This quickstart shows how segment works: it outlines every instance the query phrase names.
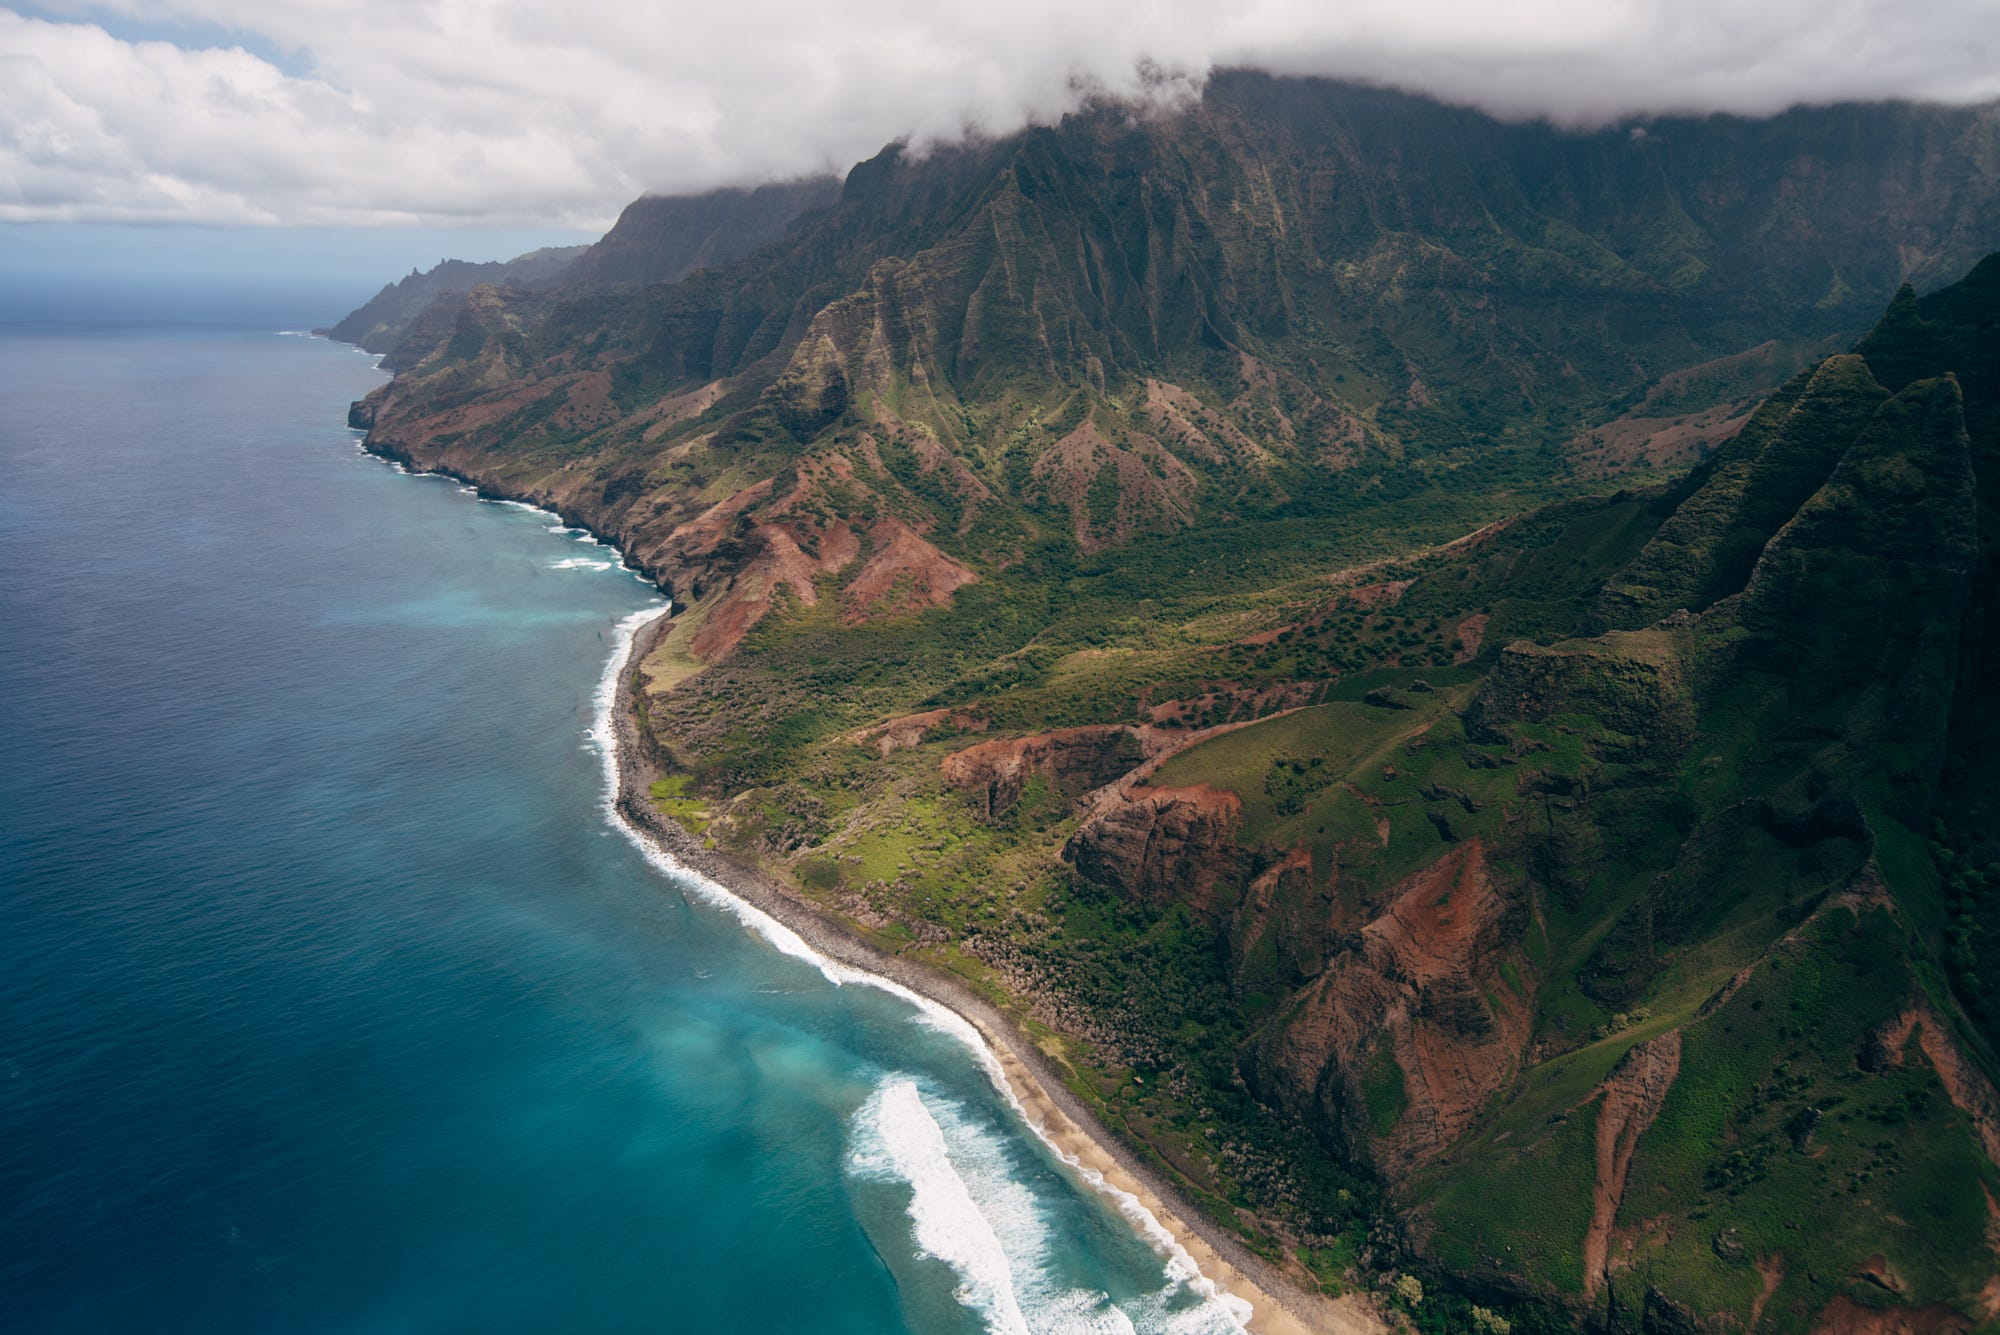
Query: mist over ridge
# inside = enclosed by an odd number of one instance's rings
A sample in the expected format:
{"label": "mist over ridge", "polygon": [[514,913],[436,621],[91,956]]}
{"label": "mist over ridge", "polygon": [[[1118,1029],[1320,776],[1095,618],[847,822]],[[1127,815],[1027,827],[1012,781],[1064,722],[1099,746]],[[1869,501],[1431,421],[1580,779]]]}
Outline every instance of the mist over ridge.
{"label": "mist over ridge", "polygon": [[1943,0],[1918,21],[1885,0],[1846,5],[1581,5],[1562,0],[1493,8],[1443,0],[1322,7],[1266,2],[1226,16],[1186,2],[1080,12],[1054,5],[920,7],[883,0],[821,8],[764,0],[717,11],[675,5],[641,14],[595,0],[554,13],[451,1],[419,9],[369,1],[330,23],[318,4],[248,5],[236,0],[177,0],[141,8],[121,0],[0,8],[0,53],[10,69],[0,108],[0,220],[372,225],[426,223],[604,228],[632,196],[750,185],[842,170],[889,142],[949,143],[1052,122],[1092,97],[1170,104],[1197,94],[1215,70],[1237,68],[1374,83],[1517,119],[1586,128],[1643,116],[1717,111],[1751,115],[1843,100],[1922,99],[1966,104],[2000,96],[2000,13],[1976,0]]}

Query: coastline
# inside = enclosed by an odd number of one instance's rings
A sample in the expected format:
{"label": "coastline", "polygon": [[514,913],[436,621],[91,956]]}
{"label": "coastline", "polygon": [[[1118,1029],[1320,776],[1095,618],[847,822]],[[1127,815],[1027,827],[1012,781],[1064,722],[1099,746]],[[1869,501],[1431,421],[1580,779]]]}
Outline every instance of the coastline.
{"label": "coastline", "polygon": [[[1331,1298],[1304,1288],[1200,1213],[1176,1183],[1136,1158],[1064,1084],[1054,1062],[1000,1012],[949,974],[882,950],[854,934],[845,924],[771,880],[759,867],[705,847],[650,802],[650,785],[663,773],[655,741],[637,723],[632,691],[639,665],[671,625],[674,604],[642,611],[620,623],[597,701],[596,738],[605,767],[604,815],[665,874],[691,879],[693,891],[742,921],[774,948],[816,964],[834,982],[882,987],[936,1012],[978,1054],[1034,1133],[1093,1188],[1106,1195],[1172,1268],[1192,1269],[1191,1282],[1236,1301],[1241,1327],[1251,1335],[1387,1335],[1388,1326],[1363,1298]],[[636,578],[657,589],[654,573],[631,564],[620,545],[550,498],[512,494],[440,461],[420,462],[410,453],[377,443],[369,426],[350,413],[350,428],[364,431],[361,448],[411,476],[436,475],[455,481],[481,498],[542,511],[604,545]]]}
{"label": "coastline", "polygon": [[[637,724],[633,693],[638,666],[671,625],[672,607],[638,614],[620,626],[600,706],[608,784],[607,813],[665,870],[706,881],[795,940],[798,948],[767,929],[762,933],[786,953],[816,955],[838,966],[833,981],[882,986],[942,1009],[969,1028],[961,1037],[984,1052],[992,1077],[1008,1092],[1032,1130],[1095,1189],[1106,1194],[1172,1264],[1193,1268],[1210,1291],[1236,1300],[1238,1318],[1250,1335],[1378,1335],[1387,1329],[1359,1299],[1333,1299],[1305,1290],[1201,1215],[1175,1184],[1134,1157],[1063,1084],[1053,1062],[1002,1014],[947,974],[878,949],[768,878],[758,868],[704,847],[650,802],[650,786],[661,774],[654,742]],[[753,929],[764,927],[739,911]]]}

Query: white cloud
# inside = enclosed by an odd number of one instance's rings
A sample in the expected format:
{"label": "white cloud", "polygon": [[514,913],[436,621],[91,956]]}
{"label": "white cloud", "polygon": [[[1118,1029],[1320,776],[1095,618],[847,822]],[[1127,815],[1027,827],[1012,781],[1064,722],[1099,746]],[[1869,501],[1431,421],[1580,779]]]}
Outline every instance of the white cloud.
{"label": "white cloud", "polygon": [[1970,101],[2000,97],[2000,2],[1929,0],[1918,15],[1898,0],[1529,0],[1256,0],[1234,5],[1172,0],[1110,5],[1078,0],[731,0],[730,4],[573,0],[556,7],[489,0],[55,0],[34,17],[0,7],[0,220],[171,220],[228,223],[456,223],[601,226],[632,196],[786,177],[846,165],[898,137],[948,141],[971,129],[997,133],[1060,116],[1086,87],[1123,95],[1143,92],[1142,66],[1177,71],[1190,87],[1216,67],[1238,65],[1383,82],[1510,115],[1585,125],[1632,114],[1696,110],[1766,113],[1797,102],[1898,96]]}

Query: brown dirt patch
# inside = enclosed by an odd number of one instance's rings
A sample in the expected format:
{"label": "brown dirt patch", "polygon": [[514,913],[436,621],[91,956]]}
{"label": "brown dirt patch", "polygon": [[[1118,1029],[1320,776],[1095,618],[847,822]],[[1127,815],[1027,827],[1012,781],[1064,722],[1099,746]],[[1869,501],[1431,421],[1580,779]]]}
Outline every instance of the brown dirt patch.
{"label": "brown dirt patch", "polygon": [[1488,875],[1483,840],[1475,838],[1414,875],[1384,915],[1364,930],[1386,947],[1398,966],[1398,973],[1419,985],[1448,976],[1462,976],[1471,960],[1474,945],[1494,914],[1497,894]]}
{"label": "brown dirt patch", "polygon": [[1630,1048],[1602,1086],[1596,1131],[1597,1178],[1593,1189],[1593,1213],[1584,1244],[1586,1297],[1594,1296],[1605,1278],[1611,1229],[1622,1199],[1635,1146],[1657,1115],[1678,1071],[1682,1044],[1680,1031],[1673,1030]]}
{"label": "brown dirt patch", "polygon": [[1460,643],[1460,648],[1454,653],[1453,660],[1455,664],[1462,664],[1470,661],[1477,656],[1483,644],[1485,631],[1490,619],[1489,614],[1479,613],[1467,617],[1456,625],[1453,633]]}
{"label": "brown dirt patch", "polygon": [[1223,722],[1248,722],[1271,716],[1274,711],[1287,711],[1307,704],[1322,688],[1322,683],[1314,681],[1295,681],[1249,687],[1232,685],[1222,686],[1201,695],[1145,704],[1146,717],[1154,724],[1167,727],[1189,728],[1220,710]]}
{"label": "brown dirt patch", "polygon": [[884,518],[872,530],[873,553],[843,591],[846,599],[845,620],[854,623],[876,616],[948,605],[955,590],[976,580],[973,570],[948,557],[902,521]]}
{"label": "brown dirt patch", "polygon": [[[1193,497],[1201,484],[1185,463],[1149,436],[1133,435],[1122,446],[1112,443],[1088,420],[1067,434],[1033,463],[1032,474],[1053,500],[1069,509],[1077,542],[1088,553],[1123,543],[1141,532],[1170,532],[1188,527],[1193,521]],[[1108,469],[1118,497],[1110,521],[1104,524],[1091,516],[1090,495],[1099,478]]]}
{"label": "brown dirt patch", "polygon": [[695,389],[663,398],[637,416],[637,420],[648,424],[642,437],[649,443],[656,442],[674,426],[698,416],[712,408],[723,394],[723,382],[718,380]]}
{"label": "brown dirt patch", "polygon": [[1147,396],[1145,406],[1149,424],[1166,447],[1213,464],[1224,463],[1226,455],[1216,442],[1220,439],[1247,457],[1254,457],[1261,452],[1235,425],[1206,406],[1190,392],[1169,382],[1149,378],[1146,382]]}
{"label": "brown dirt patch", "polygon": [[1669,417],[1621,416],[1570,439],[1563,447],[1579,477],[1600,478],[1637,470],[1681,467],[1695,463],[1740,432],[1758,405],[1759,399],[1722,405],[1688,414]]}
{"label": "brown dirt patch", "polygon": [[1784,1258],[1781,1253],[1765,1258],[1761,1258],[1755,1263],[1761,1282],[1760,1292],[1754,1300],[1745,1331],[1754,1331],[1767,1305],[1786,1275],[1783,1266]]}
{"label": "brown dirt patch", "polygon": [[943,758],[941,775],[950,786],[983,796],[987,815],[995,815],[1012,806],[1033,776],[1044,775],[1059,790],[1072,797],[1114,782],[1136,768],[1148,755],[1145,734],[1153,732],[1120,725],[1087,725],[1038,735],[980,742]]}
{"label": "brown dirt patch", "polygon": [[2000,1095],[1989,1080],[1963,1055],[1929,1002],[1918,1001],[1869,1038],[1872,1059],[1888,1065],[1902,1065],[1911,1036],[1915,1035],[1921,1052],[1937,1074],[1953,1104],[1970,1118],[1989,1159],[2000,1163]]}
{"label": "brown dirt patch", "polygon": [[899,717],[849,734],[848,740],[854,744],[871,746],[885,757],[898,750],[914,748],[930,738],[931,733],[941,731],[983,731],[988,725],[986,720],[965,712],[948,709],[938,709]]}

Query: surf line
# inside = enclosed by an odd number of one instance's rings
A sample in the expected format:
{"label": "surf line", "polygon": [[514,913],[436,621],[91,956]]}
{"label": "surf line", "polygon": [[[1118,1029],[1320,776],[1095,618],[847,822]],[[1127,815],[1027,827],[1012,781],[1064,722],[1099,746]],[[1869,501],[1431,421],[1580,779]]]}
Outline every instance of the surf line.
{"label": "surf line", "polygon": [[781,953],[811,965],[834,986],[857,985],[879,989],[911,1005],[922,1023],[964,1044],[1025,1127],[1086,1185],[1109,1201],[1165,1263],[1165,1277],[1216,1305],[1236,1330],[1250,1332],[1254,1305],[1223,1288],[1204,1272],[1184,1245],[1135,1194],[1118,1187],[1056,1142],[1044,1123],[1030,1114],[994,1049],[977,1025],[950,1007],[899,982],[834,959],[817,950],[796,931],[715,880],[680,862],[659,840],[633,822],[618,808],[622,777],[621,737],[616,716],[621,678],[628,670],[639,631],[672,612],[672,603],[643,608],[621,619],[613,627],[611,651],[594,696],[590,739],[598,752],[603,778],[599,807],[607,823],[625,837],[658,872],[734,918]]}

